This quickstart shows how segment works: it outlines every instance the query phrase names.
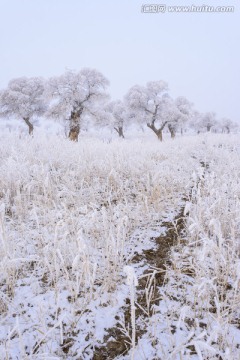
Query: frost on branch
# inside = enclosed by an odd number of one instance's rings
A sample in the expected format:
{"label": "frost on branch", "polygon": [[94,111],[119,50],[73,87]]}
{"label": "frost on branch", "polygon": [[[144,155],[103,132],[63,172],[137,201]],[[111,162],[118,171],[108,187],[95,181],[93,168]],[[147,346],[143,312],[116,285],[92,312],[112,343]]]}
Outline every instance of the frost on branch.
{"label": "frost on branch", "polygon": [[162,134],[165,127],[167,125],[170,131],[172,137],[175,137],[175,133],[177,128],[187,121],[190,115],[191,104],[186,98],[180,97],[174,100],[167,94],[168,87],[167,83],[163,81],[157,81],[153,82],[148,82],[145,87],[137,85],[131,88],[126,96],[126,100],[130,109],[134,112],[139,121],[147,124],[147,127],[151,129],[157,136],[160,141],[162,141]]}
{"label": "frost on branch", "polygon": [[15,116],[16,118],[23,119],[27,125],[29,130],[29,134],[32,134],[33,130],[32,118],[36,115],[41,116],[46,110],[46,104],[44,98],[44,90],[45,82],[43,78],[37,77],[28,78],[26,77],[20,77],[22,78],[17,78],[10,81],[7,88],[0,92],[0,117],[8,117]]}
{"label": "frost on branch", "polygon": [[135,289],[137,285],[138,287],[138,281],[134,268],[131,266],[126,265],[123,269],[127,276],[127,285],[129,286],[130,292],[131,315],[131,326],[132,330],[131,339],[131,343],[132,347],[131,352],[131,359],[134,359],[134,355],[136,342],[136,316],[135,309],[136,311],[135,302],[135,296],[136,298]]}
{"label": "frost on branch", "polygon": [[224,133],[225,132],[229,134],[231,131],[232,130],[236,129],[238,126],[238,124],[234,122],[230,119],[226,118],[222,118],[219,122],[219,127],[221,131],[222,132]]}
{"label": "frost on branch", "polygon": [[120,100],[115,100],[117,101],[112,101],[106,105],[106,110],[109,115],[109,122],[111,127],[118,133],[119,137],[125,138],[124,137],[124,129],[127,125],[129,121],[130,118],[131,120],[131,115],[128,110],[127,106],[124,102]]}
{"label": "frost on branch", "polygon": [[101,109],[104,105],[104,101],[108,98],[105,90],[109,83],[108,81],[101,73],[94,69],[85,68],[77,72],[69,70],[62,75],[50,78],[47,85],[47,95],[51,100],[49,115],[54,118],[64,118],[64,120],[69,120],[69,138],[74,141],[78,141],[82,120],[90,115],[96,117]]}
{"label": "frost on branch", "polygon": [[165,99],[165,105],[163,108],[162,113],[162,117],[167,121],[167,125],[171,135],[171,138],[175,138],[175,135],[178,128],[181,128],[181,132],[184,125],[190,118],[192,111],[192,105],[185,97],[181,96],[177,98],[174,100],[168,96],[166,96]]}
{"label": "frost on branch", "polygon": [[192,125],[197,131],[199,133],[205,131],[210,132],[212,128],[214,128],[218,123],[216,119],[216,115],[214,112],[210,112],[204,113],[195,112],[195,114],[193,118]]}
{"label": "frost on branch", "polygon": [[136,275],[135,272],[134,268],[131,266],[125,265],[123,271],[124,269],[124,271],[127,276],[127,280],[126,281],[127,285],[132,286],[138,286],[138,280]]}

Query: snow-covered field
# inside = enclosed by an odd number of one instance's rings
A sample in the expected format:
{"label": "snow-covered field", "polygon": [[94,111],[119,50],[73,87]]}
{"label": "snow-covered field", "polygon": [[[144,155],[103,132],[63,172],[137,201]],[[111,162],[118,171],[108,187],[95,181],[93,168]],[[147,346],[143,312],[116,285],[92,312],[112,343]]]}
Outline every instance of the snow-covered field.
{"label": "snow-covered field", "polygon": [[[125,359],[146,360],[215,359],[238,360],[240,356],[240,145],[238,135],[203,134],[196,136],[186,136],[160,143],[155,139],[145,138],[107,141],[83,135],[77,144],[51,134],[48,138],[41,135],[32,138],[11,133],[0,136],[0,253],[1,259],[0,316],[0,359]],[[177,214],[184,215],[185,231],[176,235],[175,244],[169,253],[166,267],[158,268],[153,263],[158,251],[155,239],[168,231],[166,222],[177,231]],[[164,270],[165,281],[159,286],[154,277]],[[138,304],[139,292],[145,293],[146,303]],[[153,251],[151,264],[147,263],[145,252]],[[140,287],[143,278],[148,278],[145,289]]]}

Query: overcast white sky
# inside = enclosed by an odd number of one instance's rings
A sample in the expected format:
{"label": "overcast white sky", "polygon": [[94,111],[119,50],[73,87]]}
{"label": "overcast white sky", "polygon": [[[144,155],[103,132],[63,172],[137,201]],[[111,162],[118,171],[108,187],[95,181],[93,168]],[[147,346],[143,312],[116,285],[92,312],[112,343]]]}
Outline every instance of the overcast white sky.
{"label": "overcast white sky", "polygon": [[[111,82],[110,92],[113,98],[121,98],[129,88],[137,83],[142,85],[151,80],[164,80],[168,82],[172,96],[184,95],[194,102],[196,108],[201,111],[216,111],[219,117],[226,116],[240,121],[239,109],[240,81],[240,2],[235,0],[184,0],[163,0],[157,1],[119,0],[0,0],[0,88],[5,87],[11,78],[23,76],[49,76],[61,74],[66,68],[77,69],[87,66],[100,70]],[[235,13],[183,13],[145,14],[141,12],[142,3],[147,4],[186,5],[235,6]]]}

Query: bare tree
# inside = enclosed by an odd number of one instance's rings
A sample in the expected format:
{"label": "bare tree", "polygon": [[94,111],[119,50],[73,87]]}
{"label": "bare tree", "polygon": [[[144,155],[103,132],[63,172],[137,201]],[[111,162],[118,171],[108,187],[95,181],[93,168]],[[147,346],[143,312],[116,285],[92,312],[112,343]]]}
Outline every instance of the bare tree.
{"label": "bare tree", "polygon": [[45,82],[43,78],[37,77],[28,78],[26,77],[23,77],[14,79],[9,82],[8,87],[0,92],[0,117],[9,117],[13,116],[17,118],[23,119],[28,127],[29,132],[30,136],[33,132],[34,127],[32,122],[32,118],[36,115],[41,116],[45,112],[47,107],[44,98],[44,90]]}
{"label": "bare tree", "polygon": [[68,70],[63,75],[50,78],[48,82],[46,94],[51,99],[50,108],[48,113],[51,117],[60,118],[64,118],[65,120],[69,120],[69,140],[78,141],[82,120],[88,115],[96,116],[99,108],[107,98],[105,90],[109,83],[109,82],[101,73],[94,69],[85,68],[77,72]]}

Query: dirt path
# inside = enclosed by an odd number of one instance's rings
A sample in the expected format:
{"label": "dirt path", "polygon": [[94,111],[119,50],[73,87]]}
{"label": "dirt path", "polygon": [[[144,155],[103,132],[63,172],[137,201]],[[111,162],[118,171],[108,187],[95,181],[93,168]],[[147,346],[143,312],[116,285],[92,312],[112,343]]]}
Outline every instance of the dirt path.
{"label": "dirt path", "polygon": [[[143,264],[147,265],[147,269],[143,273],[139,281],[139,284],[136,290],[136,344],[139,338],[143,335],[145,331],[144,327],[138,324],[144,324],[143,320],[152,315],[152,305],[158,303],[160,298],[158,288],[164,284],[164,278],[166,269],[166,265],[169,261],[169,255],[172,246],[177,245],[179,242],[180,237],[184,230],[184,206],[182,206],[172,222],[162,222],[161,226],[166,228],[165,233],[154,239],[156,246],[149,250],[145,250],[140,254],[136,254],[132,260],[132,263]],[[104,341],[105,345],[100,347],[95,347],[93,360],[97,360],[114,359],[121,355],[126,355],[129,351],[131,347],[130,338],[124,334],[122,324],[117,322],[116,327],[107,330],[108,334],[105,336]],[[126,306],[122,309],[124,316],[125,328],[129,330],[129,334],[131,337],[131,312],[130,299],[126,299]],[[146,296],[146,288],[147,290],[148,296]],[[185,203],[186,199],[182,199]],[[149,307],[149,299],[151,303]],[[118,322],[118,317],[115,318]]]}

